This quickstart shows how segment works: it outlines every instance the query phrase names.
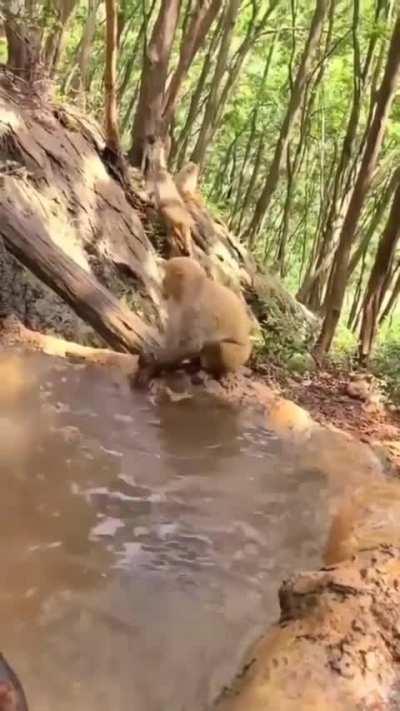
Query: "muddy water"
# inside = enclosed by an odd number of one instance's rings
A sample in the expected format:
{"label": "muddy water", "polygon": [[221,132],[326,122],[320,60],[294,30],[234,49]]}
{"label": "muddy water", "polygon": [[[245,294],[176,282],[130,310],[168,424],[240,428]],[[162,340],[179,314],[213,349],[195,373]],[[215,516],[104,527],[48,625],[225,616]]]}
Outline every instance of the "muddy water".
{"label": "muddy water", "polygon": [[198,711],[209,708],[210,701],[236,670],[246,645],[278,615],[277,588],[288,572],[319,565],[328,523],[325,484],[322,478],[296,466],[296,456],[256,420],[208,400],[171,403],[158,406],[131,392],[124,381],[93,369],[68,365],[40,355],[23,357],[25,384],[0,400],[2,510],[0,529],[2,580],[0,591],[1,649],[21,676],[32,711]]}

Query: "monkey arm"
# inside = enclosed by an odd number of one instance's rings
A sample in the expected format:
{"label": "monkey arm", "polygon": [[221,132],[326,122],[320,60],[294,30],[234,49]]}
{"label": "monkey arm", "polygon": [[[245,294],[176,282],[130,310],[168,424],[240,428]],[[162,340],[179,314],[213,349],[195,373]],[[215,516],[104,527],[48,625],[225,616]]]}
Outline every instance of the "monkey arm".
{"label": "monkey arm", "polygon": [[134,385],[141,387],[146,386],[150,380],[158,376],[164,371],[169,371],[176,368],[185,360],[192,360],[199,356],[200,351],[198,347],[196,348],[194,344],[189,347],[189,344],[176,347],[163,346],[153,353],[142,354],[139,358],[138,370],[134,378]]}
{"label": "monkey arm", "polygon": [[188,359],[192,359],[199,355],[201,350],[200,344],[193,341],[187,341],[174,346],[168,343],[164,346],[158,349],[152,356],[152,360],[159,373],[162,370],[167,370],[172,369],[177,366],[183,361]]}

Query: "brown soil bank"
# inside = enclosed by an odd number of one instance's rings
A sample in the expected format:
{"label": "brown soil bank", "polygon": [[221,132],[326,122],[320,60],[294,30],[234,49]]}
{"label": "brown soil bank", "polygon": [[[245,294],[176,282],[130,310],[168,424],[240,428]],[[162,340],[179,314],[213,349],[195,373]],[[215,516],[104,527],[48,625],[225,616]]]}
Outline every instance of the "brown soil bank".
{"label": "brown soil bank", "polygon": [[300,575],[283,585],[280,592],[282,618],[280,623],[266,637],[262,638],[251,652],[241,673],[231,690],[225,692],[217,704],[218,711],[327,711],[333,709],[340,711],[398,709],[400,705],[399,671],[400,577],[400,548],[392,546],[383,546],[360,552],[352,561],[337,567]]}
{"label": "brown soil bank", "polygon": [[347,432],[359,439],[374,446],[378,445],[384,449],[395,470],[400,474],[400,410],[386,405],[384,401],[376,403],[365,402],[349,395],[348,390],[349,377],[347,372],[334,370],[313,373],[307,379],[287,381],[287,377],[282,379],[282,389],[288,397],[307,409],[314,418],[323,425],[332,424],[342,431]]}
{"label": "brown soil bank", "polygon": [[230,689],[224,692],[215,707],[220,711],[303,711],[336,709],[340,711],[365,710],[394,710],[400,707],[400,483],[396,480],[387,480],[356,489],[350,497],[347,493],[332,524],[325,557],[328,566],[317,572],[303,573],[284,583],[280,591],[281,621],[257,643],[249,653],[242,670]]}

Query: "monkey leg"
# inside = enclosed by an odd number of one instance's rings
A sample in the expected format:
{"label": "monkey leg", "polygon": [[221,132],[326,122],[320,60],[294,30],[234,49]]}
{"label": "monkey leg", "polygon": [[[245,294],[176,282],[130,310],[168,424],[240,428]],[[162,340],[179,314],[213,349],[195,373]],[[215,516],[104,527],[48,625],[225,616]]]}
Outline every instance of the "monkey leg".
{"label": "monkey leg", "polygon": [[206,344],[203,348],[201,355],[201,364],[204,369],[218,377],[226,373],[235,371],[245,364],[250,355],[251,349],[250,345],[246,345],[222,341],[222,342]]}
{"label": "monkey leg", "polygon": [[[177,369],[183,367],[191,372],[196,372],[200,367],[201,363],[199,355],[192,352],[183,352],[179,350],[176,351],[165,348],[154,354],[140,354],[138,365],[138,369],[130,380],[132,387],[140,389],[147,387],[150,381],[159,376],[164,372],[169,372]],[[182,366],[184,361],[188,361],[188,365]]]}
{"label": "monkey leg", "polygon": [[192,257],[193,255],[193,251],[191,233],[191,229],[186,223],[182,222],[174,226],[173,232],[175,244],[176,244],[179,250],[179,254],[182,255]]}

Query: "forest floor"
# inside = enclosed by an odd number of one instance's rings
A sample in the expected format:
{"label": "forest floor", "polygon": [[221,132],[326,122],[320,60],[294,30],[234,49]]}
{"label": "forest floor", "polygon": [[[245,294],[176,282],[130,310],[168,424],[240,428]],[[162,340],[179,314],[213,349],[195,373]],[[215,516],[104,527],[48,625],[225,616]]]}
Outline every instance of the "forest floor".
{"label": "forest floor", "polygon": [[288,377],[287,372],[277,370],[267,378],[272,386],[278,386],[284,396],[306,409],[317,422],[324,425],[331,424],[369,444],[382,447],[400,477],[400,410],[383,401],[379,403],[370,403],[361,401],[349,396],[346,391],[349,377],[345,372],[332,369],[311,374],[304,378],[298,378]]}

